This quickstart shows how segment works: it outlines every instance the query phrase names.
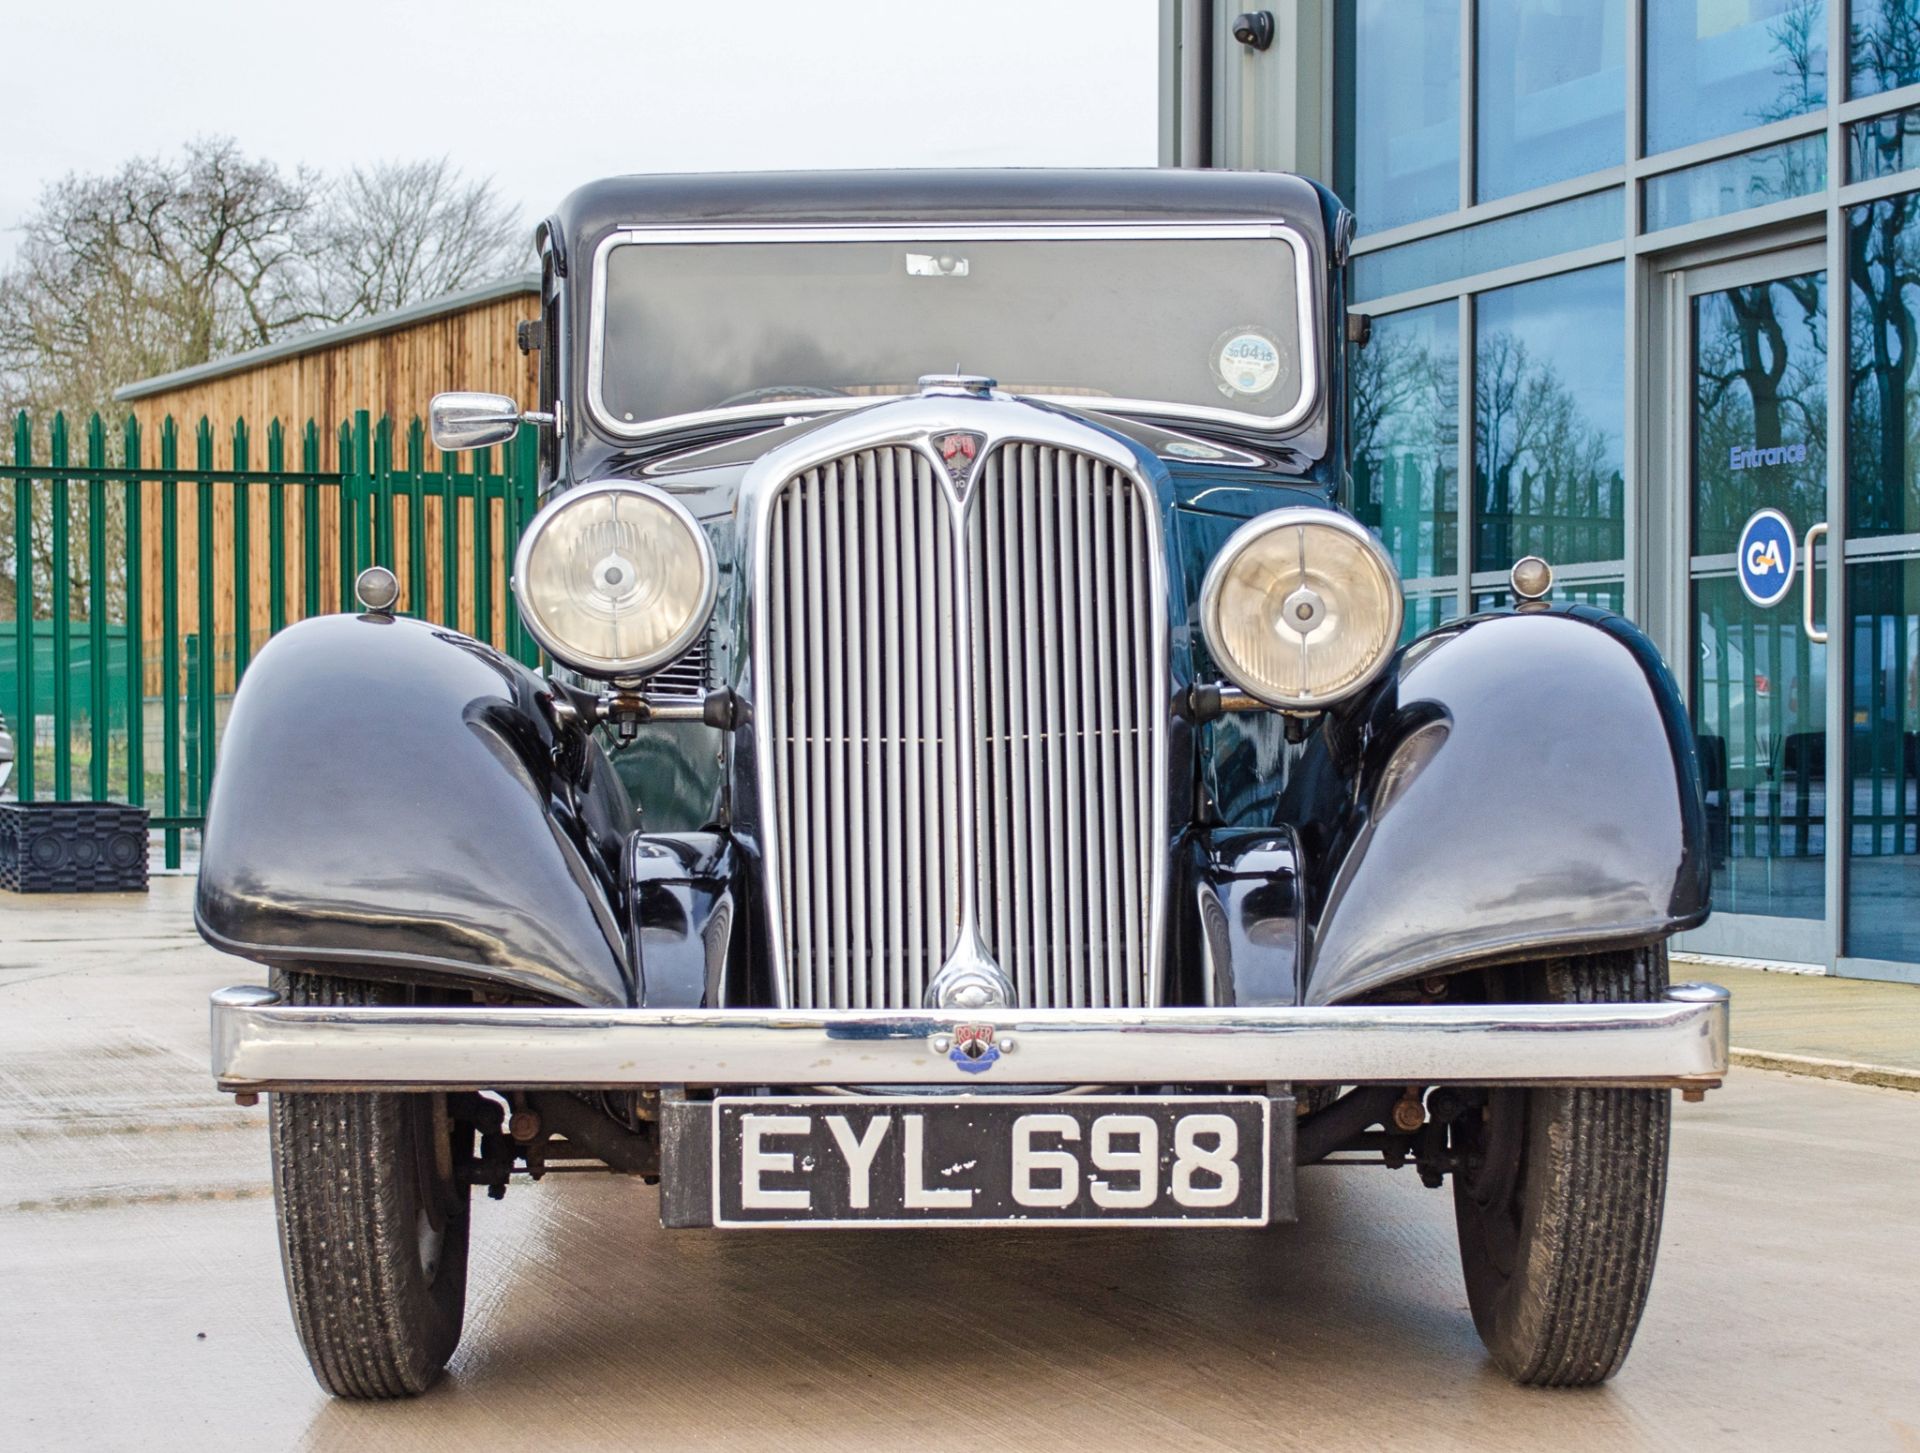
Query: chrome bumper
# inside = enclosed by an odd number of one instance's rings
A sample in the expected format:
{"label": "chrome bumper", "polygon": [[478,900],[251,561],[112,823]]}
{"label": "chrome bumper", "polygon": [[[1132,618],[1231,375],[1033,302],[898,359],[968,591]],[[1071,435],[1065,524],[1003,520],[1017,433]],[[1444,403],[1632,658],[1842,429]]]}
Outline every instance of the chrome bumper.
{"label": "chrome bumper", "polygon": [[935,1011],[622,1010],[508,1007],[336,1008],[287,1005],[267,988],[229,987],[212,995],[212,1069],[220,1089],[241,1092],[359,1088],[478,1089],[687,1085],[943,1086],[959,1092],[996,1083],[1073,1085],[1262,1083],[1521,1084],[1705,1087],[1721,1078],[1728,1064],[1728,993],[1714,984],[1671,987],[1661,1003],[1616,1005],[1484,1005],[1132,1010],[1008,1010],[972,1016]]}

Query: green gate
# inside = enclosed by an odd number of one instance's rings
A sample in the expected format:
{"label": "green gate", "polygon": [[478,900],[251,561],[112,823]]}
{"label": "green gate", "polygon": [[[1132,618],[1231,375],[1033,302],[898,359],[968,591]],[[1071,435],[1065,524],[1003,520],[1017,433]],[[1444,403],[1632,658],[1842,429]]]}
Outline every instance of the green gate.
{"label": "green gate", "polygon": [[277,419],[268,426],[260,453],[244,420],[231,428],[225,468],[216,462],[214,430],[203,417],[193,431],[189,463],[173,419],[164,422],[152,457],[131,417],[119,432],[117,461],[109,462],[108,432],[97,414],[86,426],[80,464],[64,416],[56,415],[40,440],[24,413],[15,419],[10,463],[0,463],[0,521],[11,521],[11,548],[0,551],[0,710],[12,728],[17,758],[12,783],[20,800],[111,800],[158,807],[150,821],[164,832],[166,866],[180,866],[183,832],[200,827],[227,708],[253,654],[267,637],[305,616],[354,609],[353,578],[374,562],[393,568],[401,583],[400,612],[460,629],[532,665],[539,660],[507,585],[512,550],[536,505],[536,436],[527,428],[506,448],[442,456],[432,463],[419,419],[401,429],[362,410],[327,437],[312,420],[292,441]]}

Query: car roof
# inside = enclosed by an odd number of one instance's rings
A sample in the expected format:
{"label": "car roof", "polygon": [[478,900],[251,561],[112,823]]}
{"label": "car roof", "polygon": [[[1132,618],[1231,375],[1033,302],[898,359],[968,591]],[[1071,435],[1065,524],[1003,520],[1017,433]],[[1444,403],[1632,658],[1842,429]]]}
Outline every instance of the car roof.
{"label": "car roof", "polygon": [[1317,240],[1324,232],[1323,192],[1311,181],[1286,173],[1174,169],[1031,169],[876,170],[634,175],[604,179],[580,187],[566,198],[546,227],[566,257],[579,251],[581,243],[628,225],[748,226],[1013,221],[1072,221],[1271,220],[1292,223]]}

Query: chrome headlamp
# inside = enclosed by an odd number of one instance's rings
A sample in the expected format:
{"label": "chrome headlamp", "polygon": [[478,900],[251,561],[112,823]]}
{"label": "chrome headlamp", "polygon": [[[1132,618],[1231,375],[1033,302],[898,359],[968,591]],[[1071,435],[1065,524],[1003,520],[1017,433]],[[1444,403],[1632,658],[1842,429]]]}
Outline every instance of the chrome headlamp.
{"label": "chrome headlamp", "polygon": [[532,520],[516,551],[512,585],[528,630],[556,660],[590,677],[625,679],[647,676],[683,654],[699,637],[712,611],[717,586],[714,558],[705,532],[682,505],[656,488],[620,481],[585,484],[550,501]]}
{"label": "chrome headlamp", "polygon": [[1325,707],[1358,691],[1377,675],[1397,647],[1404,609],[1396,570],[1372,534],[1349,517],[1331,509],[1291,506],[1258,517],[1236,531],[1209,569],[1201,591],[1202,631],[1214,659],[1233,683],[1260,700],[1282,709],[1309,710]]}

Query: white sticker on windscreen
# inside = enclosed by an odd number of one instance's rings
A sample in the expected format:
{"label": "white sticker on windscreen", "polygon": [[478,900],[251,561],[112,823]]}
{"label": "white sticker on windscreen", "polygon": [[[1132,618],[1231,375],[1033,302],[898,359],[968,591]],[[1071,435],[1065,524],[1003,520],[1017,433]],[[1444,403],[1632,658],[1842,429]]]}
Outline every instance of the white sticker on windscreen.
{"label": "white sticker on windscreen", "polygon": [[1214,362],[1214,373],[1223,390],[1230,395],[1253,396],[1269,392],[1281,381],[1283,374],[1283,358],[1277,344],[1269,335],[1254,329],[1239,329],[1225,336],[1217,346]]}

